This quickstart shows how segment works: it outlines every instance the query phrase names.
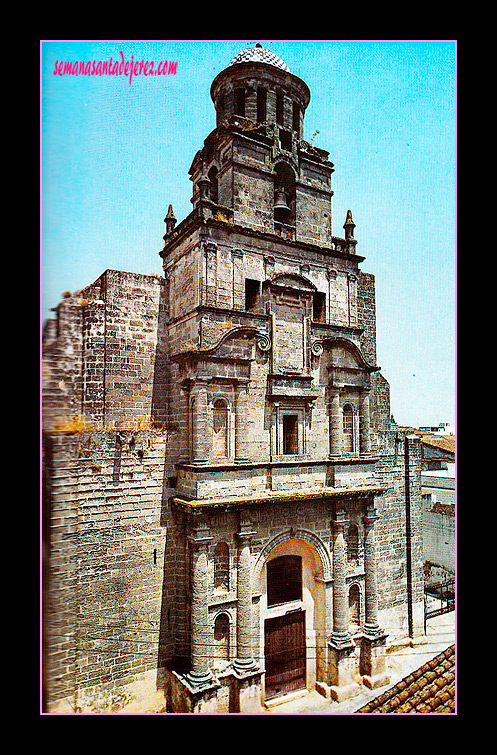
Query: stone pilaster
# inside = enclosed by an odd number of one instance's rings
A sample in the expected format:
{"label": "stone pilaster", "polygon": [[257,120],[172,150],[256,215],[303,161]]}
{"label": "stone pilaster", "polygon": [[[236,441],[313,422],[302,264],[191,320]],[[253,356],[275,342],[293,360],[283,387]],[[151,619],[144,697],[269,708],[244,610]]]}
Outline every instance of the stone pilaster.
{"label": "stone pilaster", "polygon": [[340,410],[339,395],[338,389],[336,389],[331,392],[329,408],[329,454],[330,458],[336,458],[341,456],[342,436],[342,419]]}
{"label": "stone pilaster", "polygon": [[349,273],[347,277],[348,293],[348,311],[349,325],[353,326],[357,324],[357,277],[354,273]]}
{"label": "stone pilaster", "polygon": [[247,451],[248,436],[247,419],[248,400],[247,392],[249,387],[245,384],[236,385],[235,425],[235,461],[244,461],[248,460],[248,449]]}
{"label": "stone pilaster", "polygon": [[201,382],[197,382],[194,387],[193,422],[193,463],[204,463],[208,461],[212,431],[209,420],[209,413],[207,389],[207,385]]}
{"label": "stone pilaster", "polygon": [[178,387],[179,402],[181,414],[180,423],[180,442],[178,462],[190,462],[191,451],[190,434],[189,422],[190,424],[190,386],[187,380]]}
{"label": "stone pilaster", "polygon": [[361,455],[370,455],[371,448],[370,441],[370,416],[369,393],[369,389],[365,389],[360,393],[359,400],[359,430],[360,452]]}
{"label": "stone pilaster", "polygon": [[244,310],[245,306],[243,259],[243,254],[241,250],[233,249],[232,252],[233,280],[233,309]]}

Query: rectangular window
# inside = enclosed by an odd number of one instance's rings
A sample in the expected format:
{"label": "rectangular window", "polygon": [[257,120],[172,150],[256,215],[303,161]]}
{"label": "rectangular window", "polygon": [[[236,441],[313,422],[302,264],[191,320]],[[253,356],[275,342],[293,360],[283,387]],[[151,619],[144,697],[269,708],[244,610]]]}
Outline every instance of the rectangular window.
{"label": "rectangular window", "polygon": [[258,312],[260,304],[260,282],[255,280],[245,279],[245,310],[251,312]]}
{"label": "rectangular window", "polygon": [[291,151],[292,147],[292,137],[289,131],[283,129],[279,129],[279,133],[280,145],[281,149],[288,151]]}
{"label": "rectangular window", "polygon": [[326,314],[325,310],[326,296],[323,292],[315,292],[313,295],[313,320],[317,322],[326,322]]}
{"label": "rectangular window", "polygon": [[283,425],[283,454],[289,454],[294,455],[298,454],[298,414],[285,414],[282,419]]}

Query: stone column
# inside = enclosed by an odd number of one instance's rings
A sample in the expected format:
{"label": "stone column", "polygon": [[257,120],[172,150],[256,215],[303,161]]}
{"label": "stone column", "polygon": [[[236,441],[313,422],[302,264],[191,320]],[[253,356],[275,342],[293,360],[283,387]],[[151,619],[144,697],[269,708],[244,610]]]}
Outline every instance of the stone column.
{"label": "stone column", "polygon": [[374,523],[378,517],[372,503],[367,506],[363,520],[365,529],[364,544],[365,596],[365,621],[364,625],[360,664],[364,684],[372,689],[388,683],[389,679],[386,669],[386,634],[380,627],[378,621],[378,604]]}
{"label": "stone column", "polygon": [[346,555],[344,531],[347,522],[343,511],[337,511],[332,523],[333,527],[333,632],[328,643],[329,677],[329,696],[339,702],[358,694],[360,688],[356,680],[358,670],[355,654],[355,645],[348,630],[348,599],[346,579]]}
{"label": "stone column", "polygon": [[253,657],[252,642],[252,595],[251,572],[251,551],[250,544],[251,538],[255,533],[252,529],[251,522],[242,515],[242,519],[238,535],[239,545],[237,573],[237,655],[233,665],[235,670],[239,673],[249,672],[255,670],[257,665]]}
{"label": "stone column", "polygon": [[346,583],[346,556],[345,537],[344,533],[345,527],[348,522],[343,516],[343,512],[338,512],[338,516],[333,520],[333,628],[332,639],[338,644],[349,639],[348,622],[348,599]]}
{"label": "stone column", "polygon": [[208,460],[212,435],[212,431],[209,420],[209,412],[207,390],[207,385],[197,381],[194,388],[193,426],[193,463],[206,463]]}
{"label": "stone column", "polygon": [[235,461],[248,461],[247,444],[248,440],[247,413],[248,408],[247,404],[248,395],[248,388],[247,384],[241,384],[236,386],[235,426]]}
{"label": "stone column", "polygon": [[330,458],[341,457],[342,435],[342,419],[340,410],[339,395],[339,389],[334,389],[331,393],[331,398],[329,406],[329,454]]}
{"label": "stone column", "polygon": [[207,570],[208,560],[207,554],[208,545],[212,538],[206,525],[200,523],[196,528],[194,534],[189,537],[192,550],[191,571],[192,591],[191,614],[191,670],[187,675],[188,682],[193,685],[203,685],[210,682],[212,675],[210,668],[210,638],[208,626],[208,574]]}
{"label": "stone column", "polygon": [[369,388],[361,390],[359,401],[359,427],[360,449],[360,455],[369,455],[371,450],[370,441],[370,417],[369,394]]}
{"label": "stone column", "polygon": [[364,540],[364,559],[365,581],[365,618],[364,631],[370,634],[375,634],[379,631],[378,616],[377,582],[376,575],[376,561],[375,542],[374,523],[377,518],[374,508],[368,508],[366,515],[363,519],[365,531]]}

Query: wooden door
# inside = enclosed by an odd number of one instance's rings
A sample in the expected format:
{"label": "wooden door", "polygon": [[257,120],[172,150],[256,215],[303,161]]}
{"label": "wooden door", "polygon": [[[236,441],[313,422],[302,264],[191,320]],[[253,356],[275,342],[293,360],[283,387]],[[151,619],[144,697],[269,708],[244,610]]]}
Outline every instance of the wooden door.
{"label": "wooden door", "polygon": [[306,657],[305,634],[305,611],[298,610],[265,621],[265,695],[267,699],[306,687]]}

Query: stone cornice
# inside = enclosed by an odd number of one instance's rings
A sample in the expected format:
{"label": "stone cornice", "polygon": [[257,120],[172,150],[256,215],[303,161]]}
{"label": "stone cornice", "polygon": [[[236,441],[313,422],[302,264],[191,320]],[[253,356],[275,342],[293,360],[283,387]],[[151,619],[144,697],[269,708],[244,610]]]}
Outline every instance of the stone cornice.
{"label": "stone cornice", "polygon": [[247,505],[259,505],[269,503],[297,503],[317,501],[328,501],[332,502],[338,499],[358,498],[371,498],[371,496],[380,495],[386,492],[388,488],[380,486],[348,487],[346,488],[324,488],[313,491],[308,490],[304,492],[300,490],[282,491],[269,491],[264,493],[237,497],[201,499],[189,499],[178,496],[172,497],[172,502],[177,506],[186,510],[203,508],[226,507],[233,507]]}
{"label": "stone cornice", "polygon": [[[206,220],[194,209],[176,228],[174,232],[167,239],[163,248],[159,254],[164,261],[177,244],[181,242],[186,235],[201,227],[206,230],[211,227],[223,230],[230,235],[236,233],[257,238],[284,246],[294,251],[303,250],[326,255],[341,259],[354,261],[358,263],[364,261],[365,257],[331,248],[323,244],[315,244],[309,241],[285,239],[269,231],[262,231],[249,227],[210,218]],[[346,240],[333,237],[344,244],[350,244]]]}

